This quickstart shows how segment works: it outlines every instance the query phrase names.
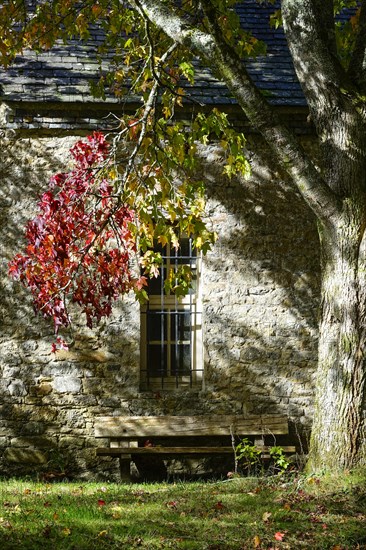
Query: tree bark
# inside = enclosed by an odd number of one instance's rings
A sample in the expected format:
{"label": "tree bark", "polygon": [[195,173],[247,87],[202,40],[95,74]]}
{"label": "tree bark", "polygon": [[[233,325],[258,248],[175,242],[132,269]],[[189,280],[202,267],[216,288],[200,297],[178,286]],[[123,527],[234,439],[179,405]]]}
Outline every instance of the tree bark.
{"label": "tree bark", "polygon": [[[318,217],[322,264],[321,269],[322,282],[319,330],[318,366],[315,390],[315,405],[308,466],[309,470],[349,468],[366,461],[364,411],[366,405],[365,392],[366,350],[366,283],[365,279],[366,261],[366,123],[364,102],[360,98],[357,82],[352,81],[335,55],[332,39],[334,25],[331,21],[319,18],[320,0],[282,0],[284,25],[296,72],[305,93],[319,140],[321,156],[322,174],[328,188],[333,191],[340,205],[339,212],[325,222]],[[363,37],[359,36],[358,45],[363,46]],[[325,5],[334,4],[326,0]]]}
{"label": "tree bark", "polygon": [[310,453],[307,469],[317,471],[323,469],[332,470],[350,468],[366,461],[364,414],[365,398],[366,289],[365,272],[366,264],[365,209],[351,201],[346,201],[344,213],[340,216],[336,225],[320,228],[322,266],[321,317],[319,328],[319,353],[314,414],[310,445]]}

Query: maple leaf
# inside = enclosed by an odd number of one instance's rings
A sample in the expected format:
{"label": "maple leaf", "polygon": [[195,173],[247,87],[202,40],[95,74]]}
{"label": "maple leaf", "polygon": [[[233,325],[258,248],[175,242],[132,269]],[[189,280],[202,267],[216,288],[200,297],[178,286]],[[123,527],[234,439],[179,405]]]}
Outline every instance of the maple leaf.
{"label": "maple leaf", "polygon": [[276,532],[274,535],[275,540],[280,541],[282,541],[284,539],[285,535],[284,533],[280,532]]}

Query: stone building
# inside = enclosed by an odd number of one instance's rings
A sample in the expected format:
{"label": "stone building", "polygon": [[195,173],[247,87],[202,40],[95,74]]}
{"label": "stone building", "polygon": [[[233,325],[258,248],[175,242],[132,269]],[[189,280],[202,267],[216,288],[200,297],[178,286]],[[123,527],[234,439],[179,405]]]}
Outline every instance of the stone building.
{"label": "stone building", "polygon": [[[199,272],[199,289],[172,321],[177,330],[191,332],[181,338],[175,361],[165,358],[164,375],[144,372],[144,365],[154,358],[161,362],[155,339],[147,337],[147,317],[132,297],[117,302],[113,316],[92,331],[79,321],[74,345],[69,351],[51,352],[52,327],[33,312],[30,297],[24,289],[10,280],[7,273],[7,262],[21,249],[25,222],[33,215],[37,198],[53,172],[67,170],[70,164],[69,149],[76,140],[96,129],[114,130],[115,116],[121,117],[129,108],[109,94],[104,102],[91,97],[89,83],[99,75],[94,49],[100,38],[96,30],[89,44],[71,43],[42,53],[24,52],[12,67],[1,71],[0,128],[1,135],[0,194],[1,267],[0,314],[0,474],[23,474],[60,468],[80,477],[113,477],[117,471],[116,460],[95,457],[94,419],[100,415],[171,415],[238,413],[282,413],[290,418],[293,436],[311,424],[313,390],[312,379],[317,357],[317,311],[319,296],[319,264],[317,235],[314,217],[284,174],[278,168],[258,136],[247,125],[235,103],[222,85],[203,69],[191,93],[208,105],[217,105],[231,114],[246,131],[253,174],[247,179],[226,179],[222,173],[219,148],[213,144],[202,150],[204,175],[207,185],[207,213],[219,234],[219,240],[211,252],[199,262],[192,258]],[[253,8],[242,23],[268,44],[268,54],[248,64],[251,74],[308,149],[316,147],[308,120],[306,104],[293,70],[282,31],[259,25]],[[172,335],[170,344],[178,346]]]}

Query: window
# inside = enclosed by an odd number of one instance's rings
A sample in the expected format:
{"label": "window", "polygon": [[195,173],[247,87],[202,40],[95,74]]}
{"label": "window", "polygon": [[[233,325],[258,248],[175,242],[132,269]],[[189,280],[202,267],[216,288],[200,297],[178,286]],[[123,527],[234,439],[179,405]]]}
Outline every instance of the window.
{"label": "window", "polygon": [[[200,260],[193,249],[191,239],[181,238],[178,251],[169,245],[163,248],[158,246],[154,249],[162,254],[162,264],[159,277],[150,280],[148,286],[149,302],[141,308],[141,331],[142,389],[174,389],[180,387],[195,387],[200,386],[202,378],[202,348],[201,337],[202,327],[199,294]],[[164,280],[176,270],[183,265],[188,265],[192,271],[192,287],[186,296],[179,297],[164,290]]]}

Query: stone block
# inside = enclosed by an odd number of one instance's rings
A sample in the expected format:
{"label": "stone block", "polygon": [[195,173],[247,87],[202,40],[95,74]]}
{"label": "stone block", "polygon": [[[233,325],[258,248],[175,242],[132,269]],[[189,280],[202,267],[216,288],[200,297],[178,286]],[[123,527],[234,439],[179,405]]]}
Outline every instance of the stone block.
{"label": "stone block", "polygon": [[59,444],[60,448],[72,448],[79,447],[77,448],[83,447],[85,443],[85,439],[81,437],[75,437],[67,435],[65,436],[61,436],[60,439]]}
{"label": "stone block", "polygon": [[35,447],[40,448],[50,448],[50,439],[46,437],[36,436],[25,436],[23,437],[15,437],[11,439],[11,446],[15,448]]}
{"label": "stone block", "polygon": [[46,454],[41,451],[34,449],[28,449],[10,448],[8,447],[4,453],[4,459],[8,462],[12,463],[33,464],[43,464],[47,462],[47,458]]}
{"label": "stone block", "polygon": [[41,383],[37,385],[33,386],[30,387],[30,393],[35,396],[42,397],[50,394],[53,390],[51,383],[45,382],[46,383]]}
{"label": "stone block", "polygon": [[28,392],[23,381],[18,379],[16,379],[12,381],[8,387],[8,391],[11,396],[16,397],[24,397]]}
{"label": "stone block", "polygon": [[61,393],[67,393],[76,394],[80,392],[81,386],[81,381],[79,378],[65,377],[56,377],[53,381],[53,387],[56,392]]}
{"label": "stone block", "polygon": [[25,435],[40,435],[46,432],[46,427],[44,423],[35,421],[31,421],[23,425],[22,429],[22,433]]}

